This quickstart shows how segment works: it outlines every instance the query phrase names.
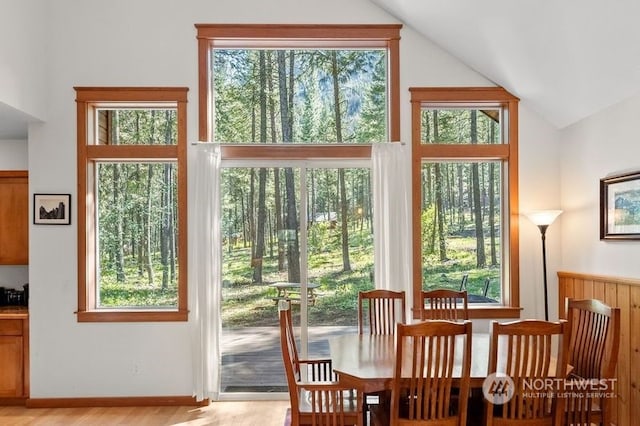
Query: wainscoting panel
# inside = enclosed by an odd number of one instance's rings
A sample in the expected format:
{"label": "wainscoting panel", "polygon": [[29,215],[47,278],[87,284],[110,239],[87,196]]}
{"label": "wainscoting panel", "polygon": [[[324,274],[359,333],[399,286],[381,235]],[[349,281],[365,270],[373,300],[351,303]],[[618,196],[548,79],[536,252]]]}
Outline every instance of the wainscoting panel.
{"label": "wainscoting panel", "polygon": [[565,298],[586,299],[598,299],[611,306],[619,307],[621,312],[621,324],[620,347],[617,366],[617,386],[616,390],[618,395],[616,403],[617,410],[612,411],[614,424],[622,426],[639,424],[640,418],[640,280],[567,272],[558,272],[559,284],[559,310],[561,318],[565,318]]}

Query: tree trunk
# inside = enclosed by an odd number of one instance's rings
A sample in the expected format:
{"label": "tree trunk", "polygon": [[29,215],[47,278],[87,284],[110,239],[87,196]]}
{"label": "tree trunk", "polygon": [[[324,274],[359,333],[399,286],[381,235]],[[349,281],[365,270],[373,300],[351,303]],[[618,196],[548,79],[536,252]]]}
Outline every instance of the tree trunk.
{"label": "tree trunk", "polygon": [[[294,176],[293,169],[289,167],[284,169],[285,177],[286,211],[285,222],[287,233],[287,248],[288,276],[289,282],[300,282],[300,258],[298,238],[298,221],[296,207],[296,200]],[[293,95],[293,77],[289,77],[289,86],[287,86],[286,62],[285,51],[279,50],[277,54],[279,85],[280,110],[282,131],[282,138],[284,143],[289,143],[293,141],[292,128],[292,115],[290,111],[291,100],[290,99]],[[293,51],[289,51],[290,70],[293,70],[294,56]]]}
{"label": "tree trunk", "polygon": [[[440,169],[440,163],[436,162],[434,165],[435,195],[436,209],[436,214],[438,242],[439,259],[443,261],[447,260],[446,244],[444,228],[445,220],[443,209],[443,198],[442,177]],[[438,117],[437,110],[433,110],[434,123],[433,127],[434,139],[437,141],[439,137]]]}
{"label": "tree trunk", "polygon": [[[266,208],[266,201],[265,201],[267,168],[259,168],[257,223],[255,251],[254,256],[254,265],[253,282],[262,283],[263,260],[265,248],[265,236]],[[267,113],[266,90],[266,75],[265,52],[260,50],[259,55],[260,68],[259,72],[260,88],[259,97],[260,119],[259,128],[260,126],[260,143],[266,143],[267,135]]]}
{"label": "tree trunk", "polygon": [[[161,193],[161,209],[162,215],[161,222],[160,251],[162,270],[162,290],[168,289],[170,277],[170,273],[169,256],[171,239],[170,238],[170,233],[172,229],[171,218],[172,201],[171,192],[171,164],[165,163],[163,170],[163,187]],[[171,126],[167,125],[165,133],[165,144],[171,144]],[[167,123],[171,123],[171,112],[166,110],[165,115]]]}
{"label": "tree trunk", "polygon": [[[280,178],[280,168],[273,168],[274,182],[274,193],[275,215],[275,231],[277,243],[278,257],[278,271],[284,271],[285,267],[285,242],[281,240],[282,237],[281,232],[283,228],[282,217],[281,189]],[[276,109],[274,96],[269,97],[270,114],[271,142],[277,144]],[[267,65],[269,78],[268,79],[268,87],[269,93],[273,93],[272,51],[267,51],[268,58]]]}
{"label": "tree trunk", "polygon": [[[345,180],[345,173],[343,168],[339,168],[338,172],[340,204],[342,241],[342,249],[343,271],[346,272],[351,271],[349,252],[348,210]],[[336,139],[337,143],[343,143],[341,115],[338,74],[337,55],[336,50],[331,50],[331,56],[333,87],[336,134]]]}
{"label": "tree trunk", "polygon": [[[472,165],[472,187],[474,203],[474,211],[476,235],[476,245],[477,267],[484,267],[486,264],[486,258],[484,246],[484,236],[482,218],[482,206],[480,194],[479,165],[475,161]],[[473,109],[471,112],[471,144],[477,144],[477,112]]]}
{"label": "tree trunk", "polygon": [[[495,163],[491,162],[489,165],[488,190],[489,202],[489,214],[488,223],[490,234],[490,247],[491,265],[496,267],[498,263],[497,258],[495,220]],[[495,126],[493,122],[491,122],[490,129],[490,140],[493,141],[495,134]]]}
{"label": "tree trunk", "polygon": [[459,231],[463,231],[465,226],[464,205],[464,168],[462,164],[458,163],[456,167],[457,171],[458,193],[458,204],[457,208],[458,214],[458,227]]}
{"label": "tree trunk", "polygon": [[153,168],[151,164],[148,165],[146,196],[146,207],[144,215],[144,224],[145,226],[143,239],[144,241],[144,252],[143,261],[147,275],[149,285],[154,285],[154,272],[152,262],[152,252],[153,254],[151,237],[152,227],[151,215],[152,205],[152,193],[151,189],[153,178]]}
{"label": "tree trunk", "polygon": [[[114,250],[114,260],[116,272],[116,280],[121,283],[125,282],[126,278],[124,268],[124,256],[123,205],[121,198],[121,172],[119,163],[113,163],[113,197],[112,201],[114,209],[116,210],[115,221],[115,238],[113,250]],[[111,123],[111,133],[112,143],[119,144],[119,115],[117,109],[109,115],[112,119]]]}

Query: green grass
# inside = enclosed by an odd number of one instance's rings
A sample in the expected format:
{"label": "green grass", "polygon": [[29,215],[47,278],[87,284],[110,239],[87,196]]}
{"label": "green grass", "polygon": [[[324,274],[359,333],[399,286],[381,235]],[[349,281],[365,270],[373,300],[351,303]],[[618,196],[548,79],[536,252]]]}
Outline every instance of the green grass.
{"label": "green grass", "polygon": [[124,283],[117,282],[115,271],[103,268],[100,281],[100,302],[102,307],[129,307],[133,306],[138,307],[177,307],[177,282],[170,283],[166,289],[162,289],[162,270],[160,264],[154,266],[154,284],[149,284],[148,278],[146,272],[140,277],[135,266],[127,266],[125,269],[125,275],[126,279]]}
{"label": "green grass", "polygon": [[[372,289],[373,253],[372,234],[367,230],[350,232],[350,271],[343,271],[339,229],[330,229],[317,224],[310,240],[308,264],[309,282],[320,284],[316,291],[318,297],[314,306],[309,306],[309,322],[311,326],[326,325],[357,325],[357,296],[360,291]],[[230,248],[225,245],[223,255],[222,319],[224,327],[277,326],[277,307],[272,298],[276,297],[278,291],[268,285],[277,282],[288,281],[287,271],[277,271],[277,249],[273,258],[269,256],[269,249],[263,260],[263,283],[252,283],[251,251],[240,244]],[[428,255],[423,258],[424,289],[445,288],[459,289],[463,275],[468,274],[467,290],[471,293],[482,294],[485,278],[491,278],[491,284],[487,297],[500,300],[499,266],[476,268],[475,239],[468,237],[449,237],[447,241],[447,260],[442,263],[436,255]],[[139,277],[134,266],[126,268],[127,283],[117,283],[114,271],[104,270],[101,277],[101,304],[106,307],[133,306],[153,306],[157,307],[176,306],[178,288],[174,282],[166,291],[160,288],[162,273],[160,265],[155,265],[154,285],[149,285],[146,275]]]}
{"label": "green grass", "polygon": [[[338,231],[324,228],[321,239],[317,234],[316,244],[310,247],[310,254],[308,260],[308,281],[320,285],[315,291],[319,295],[314,306],[309,307],[309,325],[355,325],[357,321],[357,295],[359,291],[373,288],[370,273],[373,269],[372,235],[367,230],[361,233],[357,231],[350,234],[350,259],[351,271],[344,272]],[[268,257],[263,258],[263,283],[251,283],[252,269],[250,265],[250,248],[234,247],[230,254],[227,246],[224,251],[222,319],[224,327],[233,327],[277,325],[277,306],[273,299],[278,292],[268,284],[288,281],[287,271],[277,271],[277,259]]]}

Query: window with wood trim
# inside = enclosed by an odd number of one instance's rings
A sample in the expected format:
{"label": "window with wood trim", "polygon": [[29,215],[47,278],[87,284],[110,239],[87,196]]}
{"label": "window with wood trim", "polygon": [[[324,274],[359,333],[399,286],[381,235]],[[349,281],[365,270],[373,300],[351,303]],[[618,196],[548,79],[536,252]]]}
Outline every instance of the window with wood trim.
{"label": "window with wood trim", "polygon": [[[276,307],[272,301],[289,296],[269,286],[251,285],[251,297],[265,306],[249,310],[236,300],[249,300],[243,283],[306,283],[322,292],[323,301],[315,306],[315,295],[309,299],[308,325],[326,325],[337,319],[326,310],[339,305],[329,301],[373,286],[373,254],[370,161],[372,144],[399,140],[399,55],[400,25],[246,25],[196,24],[199,47],[199,140],[221,143],[223,175],[222,229],[224,233],[222,279],[229,284],[222,289],[222,309],[223,329],[260,321]],[[302,302],[293,291],[293,301]]]}
{"label": "window with wood trim", "polygon": [[78,231],[78,322],[187,321],[187,261],[186,116],[187,88],[76,87],[77,117]]}
{"label": "window with wood trim", "polygon": [[[199,140],[223,143],[223,159],[238,158],[306,159],[311,158],[370,158],[370,142],[399,141],[399,25],[254,25],[198,24],[199,60]],[[258,115],[260,102],[279,106],[273,121],[263,133],[264,141],[255,123],[264,122]],[[325,113],[329,115],[314,120],[325,120],[325,133],[296,131],[305,116]],[[362,124],[351,119],[354,110],[377,115],[376,128],[367,133],[361,129]],[[305,80],[316,81],[316,85],[293,85],[307,72],[317,73]],[[266,80],[268,87],[262,93],[257,74],[275,76]],[[229,117],[243,117],[232,125],[221,121]],[[312,110],[310,106],[319,105],[323,102],[328,106],[324,111]],[[333,90],[339,77],[341,90],[339,95]],[[339,128],[342,132],[332,133],[331,128]],[[243,75],[251,70],[256,74]]]}
{"label": "window with wood trim", "polygon": [[468,291],[471,317],[507,318],[519,316],[518,261],[518,133],[517,125],[518,99],[501,88],[410,88],[412,107],[412,133],[413,236],[413,264],[414,316],[419,315],[422,302],[419,292],[439,288],[448,288]]}

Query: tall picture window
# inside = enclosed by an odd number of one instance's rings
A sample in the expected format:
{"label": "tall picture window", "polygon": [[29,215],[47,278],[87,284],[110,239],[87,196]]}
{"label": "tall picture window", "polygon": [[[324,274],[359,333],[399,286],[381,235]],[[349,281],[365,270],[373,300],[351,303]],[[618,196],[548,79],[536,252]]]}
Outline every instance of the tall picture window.
{"label": "tall picture window", "polygon": [[78,278],[78,321],[187,321],[186,206],[186,88],[103,88],[77,87],[76,91],[78,108],[78,236],[79,269]]}
{"label": "tall picture window", "polygon": [[419,312],[421,302],[420,291],[444,288],[468,291],[472,317],[516,317],[519,303],[518,278],[517,187],[517,99],[501,88],[411,88],[413,130],[412,140],[413,228],[413,267],[414,311]]}

